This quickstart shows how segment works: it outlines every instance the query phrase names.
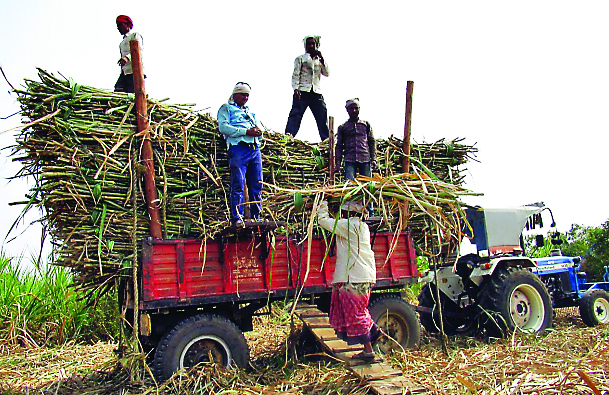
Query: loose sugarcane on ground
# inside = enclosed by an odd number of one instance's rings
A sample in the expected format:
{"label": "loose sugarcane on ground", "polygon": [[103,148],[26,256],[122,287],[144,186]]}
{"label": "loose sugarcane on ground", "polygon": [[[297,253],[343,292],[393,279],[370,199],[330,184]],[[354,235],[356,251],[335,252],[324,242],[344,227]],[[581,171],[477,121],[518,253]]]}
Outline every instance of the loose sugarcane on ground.
{"label": "loose sugarcane on ground", "polygon": [[[25,80],[26,89],[16,90],[25,122],[18,131],[12,157],[23,165],[16,177],[34,177],[35,183],[24,201],[24,212],[34,207],[42,207],[42,223],[54,246],[54,264],[75,268],[75,281],[81,288],[88,289],[106,283],[134,263],[140,241],[149,235],[148,219],[142,186],[143,167],[140,161],[141,136],[137,130],[133,95],[111,92],[77,84],[73,80],[58,78],[39,68],[39,81]],[[200,114],[187,105],[174,105],[148,98],[150,125],[148,134],[153,146],[158,193],[160,201],[163,238],[211,238],[228,224],[228,170],[225,143],[217,128],[217,121],[207,114]],[[294,191],[305,192],[305,204],[311,207],[313,194],[305,191],[327,188],[328,143],[313,144],[267,130],[262,149],[266,185],[263,197],[264,216],[284,221],[291,226],[304,226],[309,216],[294,209],[293,201],[282,201]],[[455,211],[456,196],[466,192],[459,188],[463,181],[463,166],[476,155],[477,149],[457,139],[429,144],[411,144],[411,174],[420,174],[408,182],[416,182],[424,195],[434,196],[434,216],[447,210],[449,215]],[[403,155],[401,139],[391,137],[377,142],[379,174],[384,178],[399,177]],[[434,222],[429,215],[429,208],[422,204],[412,204],[407,222],[415,237],[421,238]],[[429,194],[436,186],[423,190],[432,182],[443,182],[441,190]],[[382,200],[390,197],[374,192],[373,197]],[[361,190],[361,182],[347,187]],[[450,190],[449,196],[440,195]],[[416,198],[429,204],[429,200]]]}

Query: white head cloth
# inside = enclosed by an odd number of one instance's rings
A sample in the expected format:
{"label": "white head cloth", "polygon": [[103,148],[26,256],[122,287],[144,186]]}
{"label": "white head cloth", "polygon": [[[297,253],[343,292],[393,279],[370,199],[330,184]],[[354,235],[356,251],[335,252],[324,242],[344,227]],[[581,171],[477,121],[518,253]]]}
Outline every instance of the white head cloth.
{"label": "white head cloth", "polygon": [[235,86],[229,99],[229,101],[233,101],[234,95],[234,94],[239,93],[245,93],[249,94],[251,90],[251,87],[246,83],[242,82],[238,82]]}
{"label": "white head cloth", "polygon": [[357,105],[358,109],[360,107],[359,100],[359,98],[353,98],[346,101],[346,105],[345,106],[346,108],[353,104]]}
{"label": "white head cloth", "polygon": [[341,206],[341,210],[346,211],[360,213],[365,213],[367,212],[366,208],[362,203],[361,201],[348,201],[350,202],[346,202]]}

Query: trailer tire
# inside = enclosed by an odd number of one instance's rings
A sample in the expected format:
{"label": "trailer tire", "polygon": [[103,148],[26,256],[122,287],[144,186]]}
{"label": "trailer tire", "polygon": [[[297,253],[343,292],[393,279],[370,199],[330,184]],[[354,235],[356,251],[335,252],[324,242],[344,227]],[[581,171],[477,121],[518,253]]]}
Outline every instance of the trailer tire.
{"label": "trailer tire", "polygon": [[400,349],[392,339],[393,339],[404,349],[416,347],[419,343],[420,337],[420,325],[415,310],[403,299],[396,295],[387,295],[374,300],[368,308],[372,318],[382,330],[392,338],[383,337],[378,340],[375,345],[376,349],[383,353],[387,353],[394,349]]}
{"label": "trailer tire", "polygon": [[484,309],[481,320],[489,336],[496,337],[504,337],[508,331],[512,331],[518,328],[525,331],[541,332],[552,326],[553,316],[552,303],[546,288],[538,277],[528,270],[523,268],[506,266],[497,268],[486,286],[482,288],[480,295],[481,305]]}
{"label": "trailer tire", "polygon": [[[433,313],[419,312],[420,322],[429,334],[439,333],[440,324],[439,311],[437,308],[435,286],[427,283],[422,289],[418,297],[419,306],[432,309],[435,309]],[[443,314],[444,333],[449,336],[459,333],[461,328],[465,326],[467,322],[464,318],[458,318],[452,317],[448,320],[446,314]],[[443,313],[448,312],[458,313],[459,309],[456,303],[440,291],[440,300]]]}
{"label": "trailer tire", "polygon": [[579,310],[582,320],[587,326],[591,327],[603,324],[609,323],[609,294],[606,290],[597,289],[586,292],[579,302]]}
{"label": "trailer tire", "polygon": [[157,378],[161,381],[168,379],[178,370],[184,368],[189,368],[201,362],[217,361],[221,364],[228,367],[245,367],[249,359],[249,348],[243,334],[232,321],[220,316],[204,314],[200,314],[188,318],[180,322],[163,336],[156,350],[154,360],[154,371]]}

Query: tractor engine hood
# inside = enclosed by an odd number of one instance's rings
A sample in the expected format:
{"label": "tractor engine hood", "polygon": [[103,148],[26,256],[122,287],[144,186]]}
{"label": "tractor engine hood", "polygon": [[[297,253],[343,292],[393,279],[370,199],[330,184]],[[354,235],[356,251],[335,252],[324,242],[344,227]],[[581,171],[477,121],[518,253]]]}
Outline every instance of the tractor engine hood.
{"label": "tractor engine hood", "polygon": [[494,248],[520,246],[520,236],[529,216],[539,213],[544,210],[544,207],[528,206],[521,207],[507,208],[470,208],[466,209],[468,221],[473,229],[473,234],[472,243],[476,244],[478,251],[483,250],[490,250]]}

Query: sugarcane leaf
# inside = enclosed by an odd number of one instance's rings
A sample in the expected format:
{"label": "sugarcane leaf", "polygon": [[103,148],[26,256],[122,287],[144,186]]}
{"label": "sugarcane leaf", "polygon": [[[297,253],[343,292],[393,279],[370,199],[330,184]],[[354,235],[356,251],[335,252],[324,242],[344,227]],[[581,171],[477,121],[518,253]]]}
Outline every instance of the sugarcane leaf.
{"label": "sugarcane leaf", "polygon": [[100,185],[99,183],[95,185],[93,189],[93,196],[96,202],[98,202],[100,199],[102,195],[101,184]]}
{"label": "sugarcane leaf", "polygon": [[96,209],[91,213],[91,219],[93,224],[96,225],[99,220],[101,215],[101,211]]}
{"label": "sugarcane leaf", "polygon": [[104,203],[103,208],[103,210],[101,215],[100,224],[98,228],[98,244],[97,248],[99,267],[100,272],[100,276],[103,275],[102,262],[102,254],[101,252],[102,240],[105,224],[105,220],[107,212],[107,207]]}
{"label": "sugarcane leaf", "polygon": [[297,213],[298,211],[298,213],[302,212],[302,210],[304,206],[304,201],[303,196],[301,192],[297,192],[293,194],[294,198],[294,207]]}
{"label": "sugarcane leaf", "polygon": [[79,91],[81,87],[78,83],[77,83],[71,78],[69,78],[69,84],[71,91],[71,98],[75,98]]}
{"label": "sugarcane leaf", "polygon": [[[29,199],[24,208],[10,227],[6,235],[7,237],[16,226],[25,216],[25,215],[34,204],[36,200],[36,198],[39,192],[40,191],[36,189],[32,195]],[[27,194],[26,197],[28,197]]]}

